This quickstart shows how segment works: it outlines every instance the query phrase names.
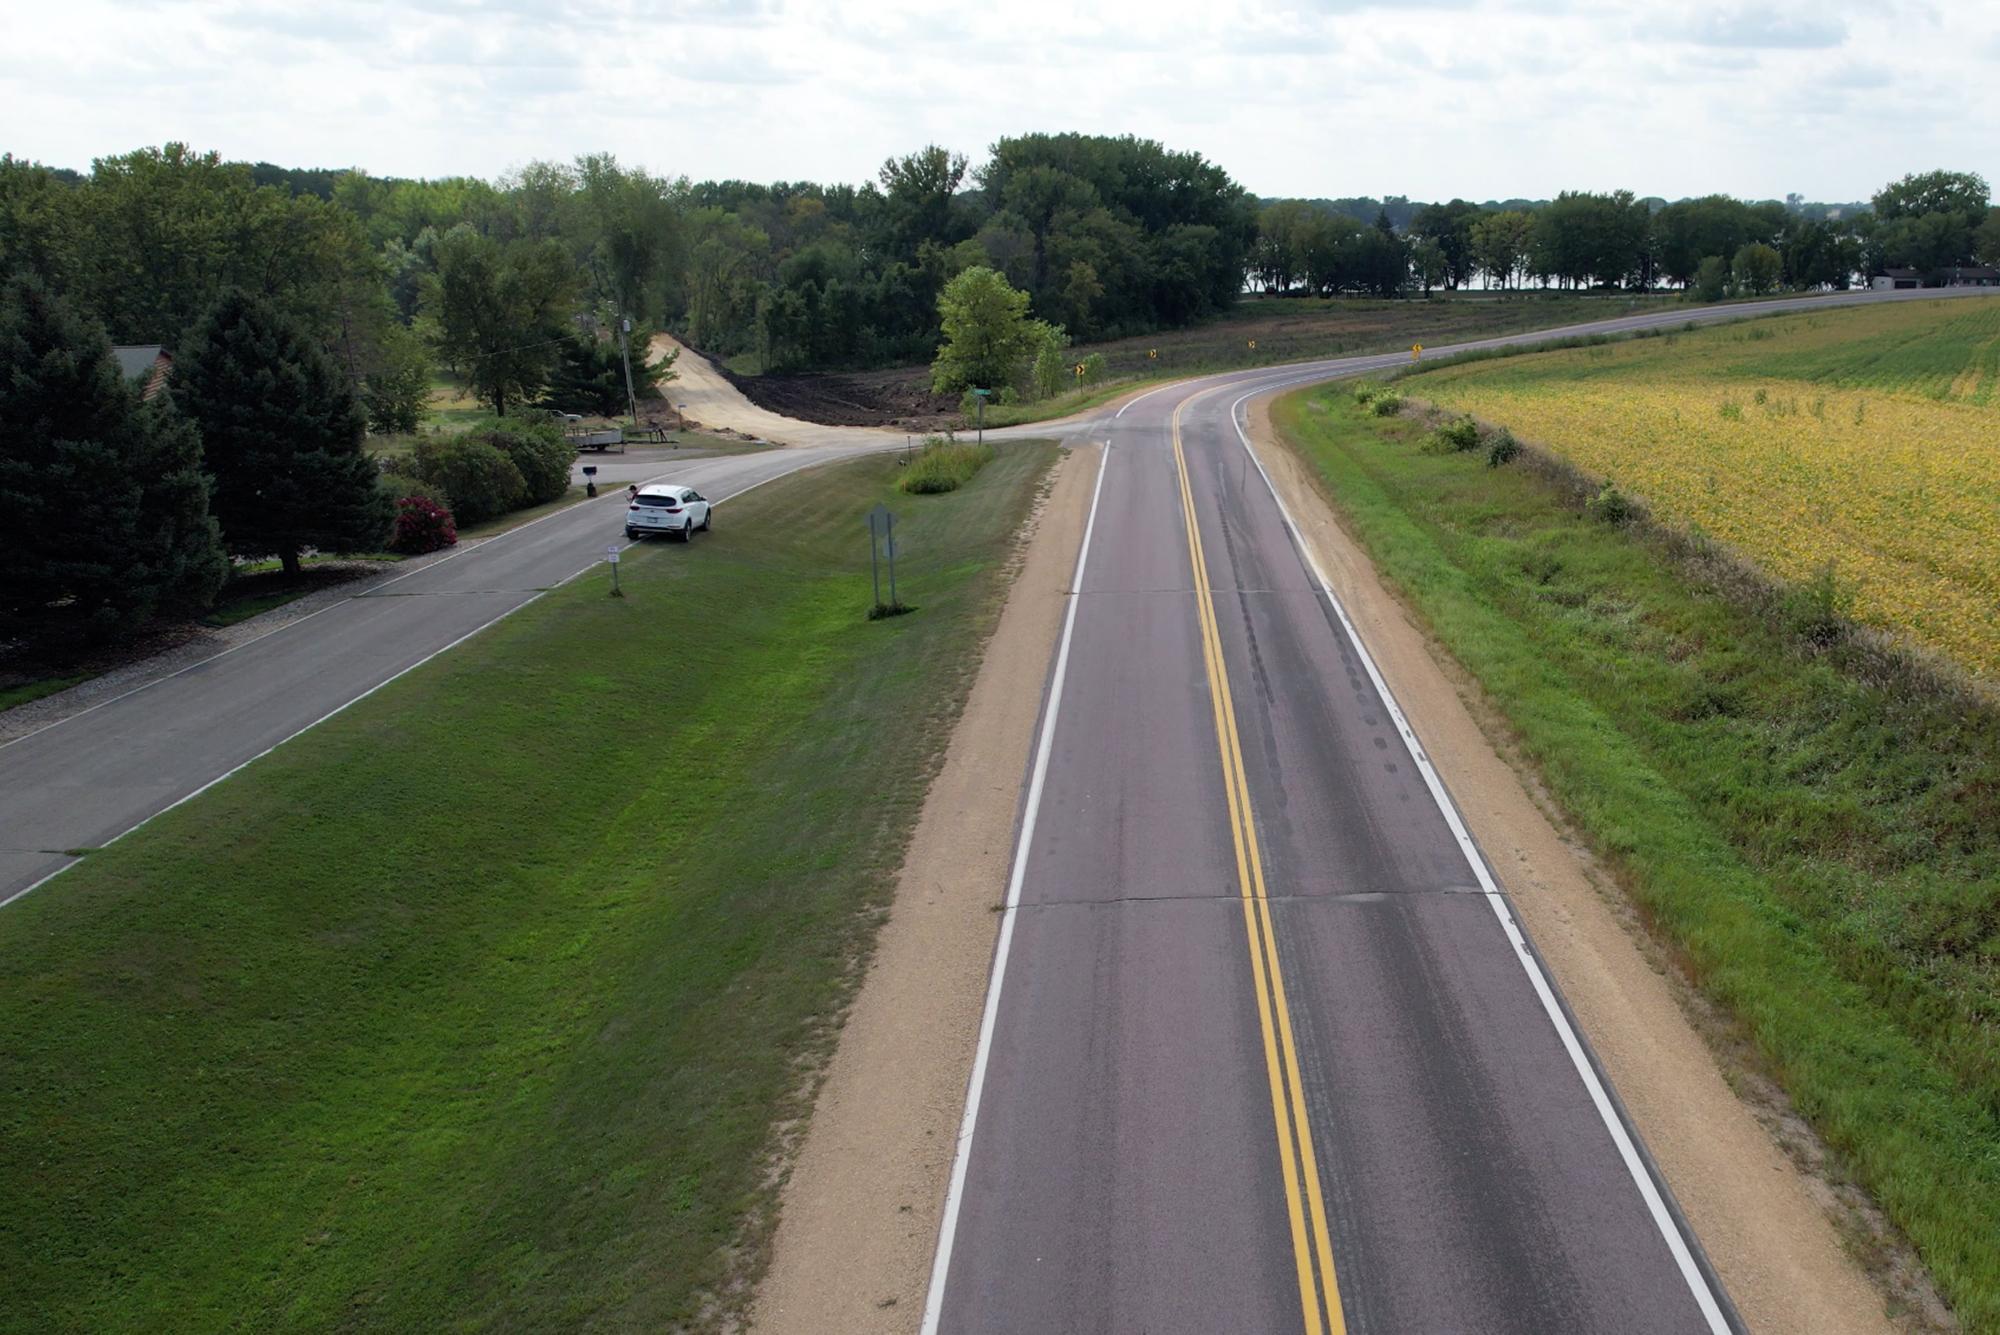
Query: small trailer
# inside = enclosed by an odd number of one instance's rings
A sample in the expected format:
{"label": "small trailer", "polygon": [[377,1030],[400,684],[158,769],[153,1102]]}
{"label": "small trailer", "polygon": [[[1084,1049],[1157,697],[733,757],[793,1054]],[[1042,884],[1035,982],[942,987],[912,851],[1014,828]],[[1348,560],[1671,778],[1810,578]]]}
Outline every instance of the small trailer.
{"label": "small trailer", "polygon": [[564,431],[565,440],[580,451],[607,451],[615,447],[620,453],[624,452],[625,444],[624,431],[616,426],[604,429],[585,429],[571,428]]}

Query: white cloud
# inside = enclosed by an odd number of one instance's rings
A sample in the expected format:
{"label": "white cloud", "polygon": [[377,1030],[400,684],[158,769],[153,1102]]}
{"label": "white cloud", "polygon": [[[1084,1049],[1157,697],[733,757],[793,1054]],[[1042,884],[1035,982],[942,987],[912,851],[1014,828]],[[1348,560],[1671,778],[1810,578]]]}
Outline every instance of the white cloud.
{"label": "white cloud", "polygon": [[1701,46],[1758,49],[1822,49],[1840,46],[1847,38],[1846,23],[1821,11],[1786,14],[1760,6],[1712,10],[1693,16],[1688,22],[1662,29],[1668,34]]}
{"label": "white cloud", "polygon": [[1940,162],[2000,178],[1986,126],[1995,121],[2000,0],[1955,4],[1946,32],[1927,0],[1785,4],[1658,0],[1280,0],[1273,4],[1193,0],[1020,0],[998,7],[892,0],[824,7],[755,0],[424,0],[67,0],[12,12],[0,61],[0,104],[11,109],[0,149],[66,166],[176,137],[233,157],[411,175],[496,174],[529,160],[605,149],[662,173],[720,177],[862,181],[888,156],[938,141],[979,160],[995,137],[1034,130],[1134,133],[1205,153],[1259,193],[1494,198],[1622,186],[1667,197],[1718,190],[1761,196],[1862,197],[1903,172]]}

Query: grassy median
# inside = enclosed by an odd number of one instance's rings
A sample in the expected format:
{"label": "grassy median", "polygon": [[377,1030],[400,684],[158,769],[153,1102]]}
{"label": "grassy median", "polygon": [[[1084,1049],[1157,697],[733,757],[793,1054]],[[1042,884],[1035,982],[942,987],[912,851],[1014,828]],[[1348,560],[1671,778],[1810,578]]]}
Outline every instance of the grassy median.
{"label": "grassy median", "polygon": [[[0,1261],[9,1329],[662,1328],[726,1312],[758,1265],[774,1125],[802,1112],[808,1077],[868,950],[895,868],[1004,592],[1003,563],[1055,448],[1015,444],[947,497],[895,496],[893,460],[865,460],[769,484],[717,510],[714,533],[629,553],[615,600],[602,567],[321,726],[0,914]],[[899,589],[916,614],[871,624],[866,511],[880,500],[898,510]]]}
{"label": "grassy median", "polygon": [[1501,710],[1552,793],[1708,992],[1735,1016],[1800,1109],[1914,1242],[1969,1331],[2000,1332],[2000,829],[2000,713],[1860,642],[1829,634],[1810,597],[1760,596],[1727,566],[1667,534],[1609,523],[1529,461],[1489,468],[1486,453],[1426,450],[1419,422],[1373,416],[1340,388],[1289,395],[1275,408],[1281,432],[1311,465],[1381,570]]}

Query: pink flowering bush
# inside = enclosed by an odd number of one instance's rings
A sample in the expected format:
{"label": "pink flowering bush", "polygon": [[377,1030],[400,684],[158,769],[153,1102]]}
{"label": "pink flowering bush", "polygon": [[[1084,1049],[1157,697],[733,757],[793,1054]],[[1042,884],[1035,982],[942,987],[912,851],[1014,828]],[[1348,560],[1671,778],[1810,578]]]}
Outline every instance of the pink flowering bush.
{"label": "pink flowering bush", "polygon": [[390,543],[391,551],[409,555],[423,554],[454,545],[458,539],[452,512],[431,498],[420,496],[408,496],[397,500],[394,528]]}

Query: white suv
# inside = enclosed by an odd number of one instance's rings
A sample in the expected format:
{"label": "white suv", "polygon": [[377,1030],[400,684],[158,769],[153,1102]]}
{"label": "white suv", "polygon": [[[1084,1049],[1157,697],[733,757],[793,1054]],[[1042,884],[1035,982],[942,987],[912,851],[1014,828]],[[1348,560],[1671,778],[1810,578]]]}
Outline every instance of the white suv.
{"label": "white suv", "polygon": [[711,504],[692,488],[676,485],[653,484],[641,487],[635,499],[629,504],[625,524],[625,532],[628,539],[636,540],[650,533],[668,533],[688,542],[696,528],[706,532],[711,527]]}

